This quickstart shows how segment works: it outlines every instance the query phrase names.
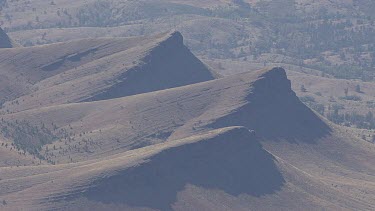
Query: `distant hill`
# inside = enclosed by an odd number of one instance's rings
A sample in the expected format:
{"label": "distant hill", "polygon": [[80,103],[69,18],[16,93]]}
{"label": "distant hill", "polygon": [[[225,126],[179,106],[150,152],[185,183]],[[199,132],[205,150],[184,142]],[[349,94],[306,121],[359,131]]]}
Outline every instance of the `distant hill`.
{"label": "distant hill", "polygon": [[[80,38],[111,36],[130,36],[149,35],[173,29],[177,29],[184,34],[188,45],[197,55],[212,59],[227,59],[240,61],[247,60],[253,63],[272,63],[274,60],[263,56],[271,53],[283,57],[287,56],[291,59],[287,63],[317,69],[338,78],[371,80],[375,78],[374,72],[375,58],[374,53],[375,17],[372,12],[375,7],[374,0],[314,0],[287,0],[283,1],[255,0],[208,0],[204,2],[193,0],[122,1],[73,1],[69,5],[65,2],[55,2],[51,4],[42,0],[36,0],[29,4],[27,1],[16,1],[8,2],[8,7],[4,9],[4,14],[8,14],[4,20],[4,26],[10,29],[13,37],[17,38],[25,46],[65,41]],[[30,5],[38,5],[33,11]]]}

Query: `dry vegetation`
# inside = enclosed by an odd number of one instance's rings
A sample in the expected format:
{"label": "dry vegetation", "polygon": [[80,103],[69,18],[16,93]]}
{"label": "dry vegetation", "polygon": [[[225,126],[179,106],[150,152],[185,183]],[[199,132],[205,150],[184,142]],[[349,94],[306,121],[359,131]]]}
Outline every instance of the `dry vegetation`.
{"label": "dry vegetation", "polygon": [[[375,123],[374,44],[373,3],[369,0],[320,0],[316,1],[294,0],[284,1],[237,0],[183,1],[177,0],[137,1],[7,0],[0,2],[0,22],[12,39],[0,30],[0,210],[247,210],[375,210]],[[16,45],[13,39],[25,46]],[[266,66],[284,66],[272,68]]]}
{"label": "dry vegetation", "polygon": [[52,143],[43,145],[37,152],[49,165],[2,168],[1,190],[0,195],[7,203],[2,207],[12,209],[90,209],[94,207],[101,209],[137,209],[185,210],[191,207],[221,210],[223,205],[237,210],[256,209],[274,209],[282,205],[287,209],[351,209],[372,210],[375,196],[373,183],[375,170],[371,162],[374,157],[374,145],[349,136],[340,128],[332,127],[301,103],[294,93],[283,68],[250,72],[186,86],[115,99],[84,103],[64,104],[3,115],[4,122],[23,121],[35,128],[41,127],[58,137]]}

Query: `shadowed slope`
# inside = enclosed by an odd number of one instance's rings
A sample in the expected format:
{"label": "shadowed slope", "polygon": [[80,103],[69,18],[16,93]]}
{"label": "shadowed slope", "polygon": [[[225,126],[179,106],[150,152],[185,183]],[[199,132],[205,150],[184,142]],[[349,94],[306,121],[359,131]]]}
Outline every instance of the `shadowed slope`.
{"label": "shadowed slope", "polygon": [[118,173],[114,176],[100,180],[94,183],[94,187],[88,190],[84,195],[90,200],[102,202],[109,204],[124,204],[137,207],[147,207],[162,210],[170,210],[173,203],[177,201],[177,193],[183,190],[187,184],[209,189],[217,189],[234,196],[242,194],[247,194],[257,196],[273,193],[281,188],[284,181],[275,164],[271,155],[262,148],[256,137],[245,128],[236,128],[211,138],[198,143],[186,145],[166,150],[150,158],[150,161],[137,167],[131,168]]}
{"label": "shadowed slope", "polygon": [[274,68],[261,74],[258,79],[254,82],[250,92],[246,98],[246,103],[233,113],[217,120],[211,126],[217,128],[227,125],[241,125],[253,129],[263,137],[269,140],[285,140],[291,142],[299,142],[314,143],[325,136],[327,136],[331,133],[331,129],[312,111],[301,102],[291,88],[291,84],[287,77],[284,69],[280,68]]}
{"label": "shadowed slope", "polygon": [[178,32],[173,32],[168,37],[146,53],[144,57],[140,59],[140,64],[128,70],[120,76],[120,81],[115,84],[108,89],[102,91],[86,101],[92,101],[103,100],[127,96],[159,90],[197,83],[214,79],[216,75],[208,70],[206,66],[198,59],[193,55],[183,43],[183,36]]}
{"label": "shadowed slope", "polygon": [[5,32],[1,27],[0,29],[0,49],[5,48],[12,48],[14,47],[14,43]]}

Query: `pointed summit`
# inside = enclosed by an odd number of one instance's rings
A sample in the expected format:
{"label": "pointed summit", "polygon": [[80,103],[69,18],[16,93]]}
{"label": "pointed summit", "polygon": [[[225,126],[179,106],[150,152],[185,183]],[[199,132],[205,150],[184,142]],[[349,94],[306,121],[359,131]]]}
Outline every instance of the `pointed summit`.
{"label": "pointed summit", "polygon": [[178,31],[172,31],[171,33],[170,31],[168,38],[165,40],[168,41],[177,45],[183,45],[183,41],[184,41],[182,34]]}
{"label": "pointed summit", "polygon": [[265,68],[261,70],[255,72],[255,73],[258,77],[259,78],[273,79],[288,80],[287,77],[285,69],[281,67],[273,67],[269,68]]}
{"label": "pointed summit", "polygon": [[171,32],[167,32],[159,34],[160,37],[156,40],[156,46],[154,47],[162,47],[170,49],[172,49],[180,47],[184,47],[184,40],[183,36],[180,32],[176,31],[169,31]]}

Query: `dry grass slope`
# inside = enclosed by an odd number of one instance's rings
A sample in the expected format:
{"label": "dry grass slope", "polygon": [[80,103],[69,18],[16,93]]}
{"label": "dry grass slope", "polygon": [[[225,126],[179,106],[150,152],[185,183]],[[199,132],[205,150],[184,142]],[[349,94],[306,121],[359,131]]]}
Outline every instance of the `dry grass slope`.
{"label": "dry grass slope", "polygon": [[[182,35],[178,32],[172,32],[155,35],[150,37],[107,39],[94,39],[80,40],[36,47],[13,49],[0,52],[0,65],[3,69],[0,73],[4,82],[0,94],[0,100],[4,102],[2,112],[9,113],[45,106],[86,101],[95,101],[121,97],[170,88],[211,80],[217,77],[209,68],[193,55],[183,43]],[[16,81],[16,83],[9,83],[9,81]]]}
{"label": "dry grass slope", "polygon": [[39,126],[42,119],[44,126],[57,135],[62,131],[64,136],[41,149],[39,153],[56,165],[29,166],[14,168],[1,168],[0,195],[7,203],[4,208],[13,209],[46,210],[50,209],[87,210],[95,208],[99,210],[189,210],[194,209],[217,210],[246,210],[250,209],[273,210],[282,207],[286,210],[316,209],[349,210],[373,210],[375,197],[375,169],[371,162],[375,157],[373,145],[347,136],[337,127],[331,126],[300,102],[293,91],[283,68],[271,68],[175,88],[114,99],[61,105],[29,110],[3,116],[5,122],[28,120],[29,125]]}

